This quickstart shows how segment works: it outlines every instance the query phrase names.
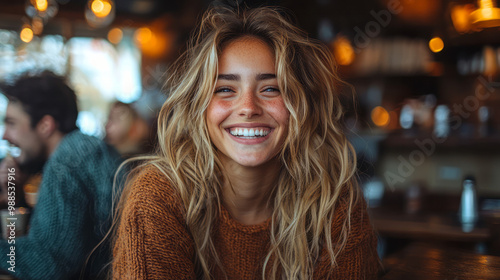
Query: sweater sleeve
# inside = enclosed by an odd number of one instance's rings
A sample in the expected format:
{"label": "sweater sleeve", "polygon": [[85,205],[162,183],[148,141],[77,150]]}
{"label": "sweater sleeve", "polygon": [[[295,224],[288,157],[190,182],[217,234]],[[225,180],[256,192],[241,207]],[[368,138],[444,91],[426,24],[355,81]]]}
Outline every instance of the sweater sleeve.
{"label": "sweater sleeve", "polygon": [[[367,279],[378,279],[378,274],[381,268],[381,264],[377,252],[377,239],[370,221],[366,208],[366,204],[361,196],[358,203],[353,206],[351,214],[351,227],[345,247],[336,257],[336,266],[332,268],[331,262],[327,252],[323,249],[321,257],[314,275],[314,279],[339,279],[346,280],[350,279],[354,280]],[[346,219],[347,209],[347,202],[343,198],[336,212],[336,215],[332,224],[332,230],[333,242],[338,241],[343,220]]]}
{"label": "sweater sleeve", "polygon": [[142,174],[132,184],[129,196],[125,204],[119,224],[113,251],[114,258],[113,265],[113,279],[195,279],[194,264],[194,248],[192,238],[186,227],[182,214],[180,200],[176,195],[176,191],[154,171],[150,170]]}
{"label": "sweater sleeve", "polygon": [[30,227],[28,235],[16,238],[14,244],[9,244],[4,240],[0,240],[0,265],[2,269],[7,271],[10,266],[6,255],[10,250],[11,246],[15,246],[15,272],[10,271],[16,278],[25,279],[68,279],[79,274],[87,256],[93,248],[90,241],[92,228],[89,214],[89,198],[76,174],[63,165],[59,164],[53,164],[50,169],[45,172],[39,195],[39,200],[30,221]]}

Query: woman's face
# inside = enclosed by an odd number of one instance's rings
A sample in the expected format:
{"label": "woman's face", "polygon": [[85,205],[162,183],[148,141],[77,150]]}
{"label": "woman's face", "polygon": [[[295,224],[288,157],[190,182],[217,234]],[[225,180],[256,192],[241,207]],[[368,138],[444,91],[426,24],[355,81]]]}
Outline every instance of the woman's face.
{"label": "woman's face", "polygon": [[289,115],[278,86],[273,53],[270,47],[261,40],[251,37],[243,37],[231,42],[223,49],[218,61],[219,73],[212,99],[207,109],[207,124],[210,137],[220,153],[223,163],[233,163],[248,167],[255,167],[267,163],[279,153],[287,136]]}

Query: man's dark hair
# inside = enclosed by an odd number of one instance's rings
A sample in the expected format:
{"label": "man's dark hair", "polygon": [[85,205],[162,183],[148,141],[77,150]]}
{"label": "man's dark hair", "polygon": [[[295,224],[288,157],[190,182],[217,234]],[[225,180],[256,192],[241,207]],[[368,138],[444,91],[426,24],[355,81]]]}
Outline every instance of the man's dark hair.
{"label": "man's dark hair", "polygon": [[0,91],[12,102],[19,102],[30,117],[31,121],[31,126],[35,127],[42,118],[46,115],[52,116],[58,124],[58,130],[65,134],[77,129],[76,122],[78,114],[77,103],[77,99],[75,93],[67,84],[64,78],[49,71],[45,71],[40,74],[32,76],[25,75],[16,80],[13,84],[6,84],[0,85]]}

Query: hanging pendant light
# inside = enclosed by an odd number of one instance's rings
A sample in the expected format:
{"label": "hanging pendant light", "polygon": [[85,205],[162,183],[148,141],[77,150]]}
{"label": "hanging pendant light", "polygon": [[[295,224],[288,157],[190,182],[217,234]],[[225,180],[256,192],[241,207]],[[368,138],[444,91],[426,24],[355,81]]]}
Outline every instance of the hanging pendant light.
{"label": "hanging pendant light", "polygon": [[36,17],[40,18],[45,22],[53,17],[57,14],[58,10],[58,5],[55,0],[26,0],[25,5],[25,11],[27,15],[31,18],[35,18]]}
{"label": "hanging pendant light", "polygon": [[86,7],[85,16],[88,24],[93,27],[98,28],[104,27],[109,25],[113,21],[115,17],[115,4],[113,0],[89,0]]}
{"label": "hanging pendant light", "polygon": [[470,17],[471,19],[471,24],[474,28],[478,28],[480,29],[500,26],[500,9],[494,5],[492,0],[478,0],[479,8],[471,13]]}

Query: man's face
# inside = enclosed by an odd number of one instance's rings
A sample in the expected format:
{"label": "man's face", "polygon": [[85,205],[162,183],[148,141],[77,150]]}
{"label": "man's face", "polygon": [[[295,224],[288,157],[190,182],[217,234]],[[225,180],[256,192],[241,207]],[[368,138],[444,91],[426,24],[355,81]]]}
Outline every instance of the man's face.
{"label": "man's face", "polygon": [[9,102],[6,112],[5,121],[5,132],[2,138],[21,149],[21,155],[15,158],[15,160],[20,167],[34,165],[46,160],[45,155],[45,145],[36,129],[31,126],[31,120],[29,115],[24,110],[20,102]]}

